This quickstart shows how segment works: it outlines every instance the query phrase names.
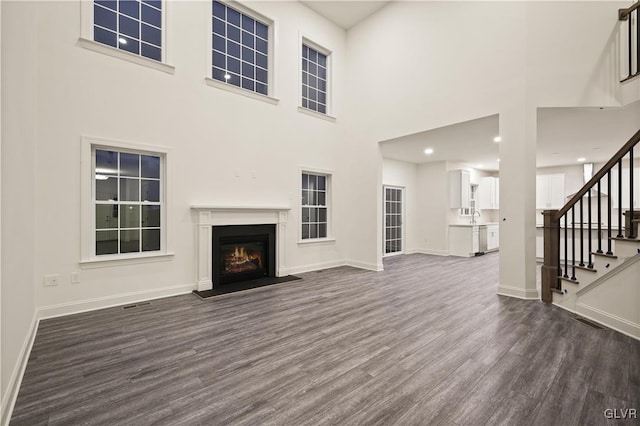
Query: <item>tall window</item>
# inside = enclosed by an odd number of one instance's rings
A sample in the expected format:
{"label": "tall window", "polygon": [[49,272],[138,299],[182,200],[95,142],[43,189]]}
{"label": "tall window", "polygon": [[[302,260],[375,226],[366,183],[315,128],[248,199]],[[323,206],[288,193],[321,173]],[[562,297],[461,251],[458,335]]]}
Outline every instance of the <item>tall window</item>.
{"label": "tall window", "polygon": [[302,172],[302,230],[301,234],[303,240],[311,239],[326,238],[328,235],[328,186],[329,175],[326,175]]}
{"label": "tall window", "polygon": [[212,78],[219,81],[264,95],[268,94],[268,68],[269,25],[254,17],[230,7],[223,3],[213,0],[213,27]]}
{"label": "tall window", "polygon": [[93,202],[95,214],[95,256],[160,251],[162,246],[163,187],[163,156],[145,152],[125,151],[98,148],[94,148],[94,181]]}
{"label": "tall window", "polygon": [[302,48],[302,107],[324,114],[327,114],[327,72],[328,64],[327,59],[328,55],[303,43]]}
{"label": "tall window", "polygon": [[93,35],[94,41],[158,61],[162,61],[162,0],[95,0],[93,6]]}

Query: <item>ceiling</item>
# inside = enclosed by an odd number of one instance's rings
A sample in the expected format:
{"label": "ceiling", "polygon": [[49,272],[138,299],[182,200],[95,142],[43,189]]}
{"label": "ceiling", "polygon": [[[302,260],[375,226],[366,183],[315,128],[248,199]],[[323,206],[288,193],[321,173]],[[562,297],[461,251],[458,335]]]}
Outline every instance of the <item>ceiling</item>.
{"label": "ceiling", "polygon": [[318,0],[314,1],[304,0],[299,0],[313,10],[344,29],[347,30],[389,3],[390,1],[327,1]]}
{"label": "ceiling", "polygon": [[[576,164],[579,157],[585,158],[587,162],[604,162],[611,158],[623,144],[627,142],[632,135],[640,129],[640,101],[624,107],[590,108],[538,108],[537,149],[537,167],[543,167]],[[634,157],[640,156],[640,150],[636,150]]]}
{"label": "ceiling", "polygon": [[[538,108],[537,145],[537,167],[546,167],[579,164],[578,158],[585,158],[585,162],[606,162],[640,127],[640,101],[625,107],[589,108]],[[464,163],[470,166],[487,170],[498,170],[499,144],[492,141],[499,131],[499,115],[485,117],[380,142],[383,157],[419,164],[444,160]],[[433,148],[434,154],[424,155],[425,148]],[[640,150],[636,150],[634,157],[640,157]]]}
{"label": "ceiling", "polygon": [[[499,117],[498,114],[455,124],[385,141],[380,144],[383,157],[420,164],[424,163],[442,161],[450,161],[466,163],[477,168],[492,170],[498,170],[499,144],[492,140],[499,134]],[[428,156],[423,153],[426,148],[431,148],[435,151]]]}

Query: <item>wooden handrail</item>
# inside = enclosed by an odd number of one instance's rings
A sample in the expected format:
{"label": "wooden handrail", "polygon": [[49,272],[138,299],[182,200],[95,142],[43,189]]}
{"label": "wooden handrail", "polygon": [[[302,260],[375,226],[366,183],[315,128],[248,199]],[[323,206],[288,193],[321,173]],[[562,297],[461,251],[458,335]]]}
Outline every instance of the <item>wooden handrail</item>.
{"label": "wooden handrail", "polygon": [[626,144],[622,146],[619,150],[595,175],[570,199],[555,215],[554,219],[557,221],[575,205],[588,191],[592,189],[599,180],[607,174],[609,170],[613,168],[629,151],[634,146],[640,141],[640,130],[638,130],[629,140]]}
{"label": "wooden handrail", "polygon": [[632,12],[640,7],[640,1],[638,1],[628,8],[623,9],[619,9],[619,20],[627,20],[629,16]]}

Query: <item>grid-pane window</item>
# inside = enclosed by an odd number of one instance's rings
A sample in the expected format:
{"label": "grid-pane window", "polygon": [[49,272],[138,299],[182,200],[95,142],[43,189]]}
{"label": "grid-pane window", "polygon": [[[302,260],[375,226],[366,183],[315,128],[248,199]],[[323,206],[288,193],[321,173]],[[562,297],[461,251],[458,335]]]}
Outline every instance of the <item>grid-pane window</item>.
{"label": "grid-pane window", "polygon": [[93,33],[94,41],[138,55],[158,61],[162,61],[162,0],[95,0],[93,4]]}
{"label": "grid-pane window", "polygon": [[328,233],[328,176],[325,175],[302,172],[302,218],[301,222],[302,230],[301,234],[303,239],[327,238]]}
{"label": "grid-pane window", "polygon": [[94,153],[95,162],[94,173],[95,189],[93,199],[95,215],[95,255],[106,255],[160,251],[163,231],[161,217],[163,210],[163,181],[162,176],[163,158],[159,155],[95,148]]}
{"label": "grid-pane window", "polygon": [[221,2],[213,1],[212,33],[212,78],[216,80],[264,95],[268,95],[268,60],[269,26],[264,23]]}
{"label": "grid-pane window", "polygon": [[327,113],[327,56],[315,49],[303,44],[302,49],[302,107],[325,114]]}
{"label": "grid-pane window", "polygon": [[384,194],[385,210],[384,209],[385,218],[384,228],[385,248],[385,254],[398,253],[403,250],[403,227],[402,223],[403,211],[403,192],[402,188],[384,187],[385,196]]}

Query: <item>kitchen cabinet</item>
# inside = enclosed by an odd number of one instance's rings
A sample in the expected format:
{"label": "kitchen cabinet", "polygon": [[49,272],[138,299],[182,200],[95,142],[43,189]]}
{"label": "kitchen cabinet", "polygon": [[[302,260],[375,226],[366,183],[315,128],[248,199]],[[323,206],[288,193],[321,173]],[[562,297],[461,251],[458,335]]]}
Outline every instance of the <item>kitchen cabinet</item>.
{"label": "kitchen cabinet", "polygon": [[565,196],[564,179],[564,174],[553,174],[549,175],[540,175],[536,176],[536,209],[560,209],[566,202]]}
{"label": "kitchen cabinet", "polygon": [[478,200],[477,207],[482,210],[489,209],[499,209],[499,178],[493,177],[485,177],[480,179],[480,182],[478,190]]}
{"label": "kitchen cabinet", "polygon": [[487,250],[489,251],[493,250],[497,250],[499,246],[499,224],[488,224],[487,227]]}
{"label": "kitchen cabinet", "polygon": [[454,170],[449,172],[449,179],[450,183],[449,187],[450,199],[450,208],[454,209],[467,208],[471,208],[471,193],[470,172],[466,170]]}
{"label": "kitchen cabinet", "polygon": [[487,224],[468,224],[450,225],[449,230],[449,254],[453,256],[471,257],[478,253],[482,253],[498,249],[499,245],[499,224],[495,223]]}

